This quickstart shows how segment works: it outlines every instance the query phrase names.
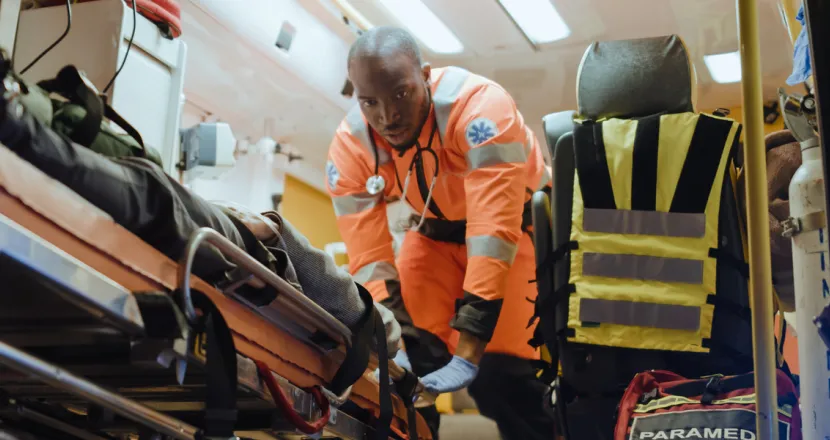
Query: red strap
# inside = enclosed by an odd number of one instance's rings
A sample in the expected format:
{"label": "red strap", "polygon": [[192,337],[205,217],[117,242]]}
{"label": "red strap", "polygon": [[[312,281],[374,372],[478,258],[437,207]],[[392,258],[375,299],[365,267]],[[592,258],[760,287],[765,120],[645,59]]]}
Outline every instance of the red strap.
{"label": "red strap", "polygon": [[330,414],[330,404],[323,394],[319,386],[302,390],[312,394],[317,405],[322,411],[322,416],[314,422],[308,422],[301,417],[294,409],[292,404],[286,396],[281,387],[279,387],[269,367],[261,361],[254,361],[257,367],[260,376],[264,381],[271,394],[275,404],[284,414],[288,419],[292,425],[305,434],[314,434],[321,431],[329,422]]}

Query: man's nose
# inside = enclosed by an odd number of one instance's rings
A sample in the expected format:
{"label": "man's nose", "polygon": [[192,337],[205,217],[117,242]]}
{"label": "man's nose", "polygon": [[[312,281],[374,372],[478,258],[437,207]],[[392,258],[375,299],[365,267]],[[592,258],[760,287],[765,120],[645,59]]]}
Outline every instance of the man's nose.
{"label": "man's nose", "polygon": [[400,113],[397,106],[393,104],[381,104],[381,116],[383,124],[389,124],[394,122],[400,119]]}

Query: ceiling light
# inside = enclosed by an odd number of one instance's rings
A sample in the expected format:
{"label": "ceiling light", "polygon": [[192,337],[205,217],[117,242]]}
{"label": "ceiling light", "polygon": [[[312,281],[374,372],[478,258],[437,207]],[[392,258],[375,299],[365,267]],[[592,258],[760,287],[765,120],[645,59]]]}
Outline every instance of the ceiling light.
{"label": "ceiling light", "polygon": [[734,52],[710,55],[704,55],[704,61],[714,81],[721,83],[732,83],[741,81],[742,75],[740,53],[736,51]]}
{"label": "ceiling light", "polygon": [[379,0],[382,4],[422,42],[428,48],[432,51],[439,54],[448,54],[461,53],[464,49],[463,45],[448,27],[420,0]]}
{"label": "ceiling light", "polygon": [[498,0],[504,9],[512,18],[525,35],[535,44],[547,43],[567,38],[571,32],[569,28],[552,4],[550,0]]}

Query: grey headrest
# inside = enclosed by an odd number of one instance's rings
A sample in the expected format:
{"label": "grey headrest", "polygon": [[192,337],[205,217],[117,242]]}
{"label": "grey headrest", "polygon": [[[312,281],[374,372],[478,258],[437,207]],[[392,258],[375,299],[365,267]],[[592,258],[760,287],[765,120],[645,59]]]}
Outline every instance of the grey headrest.
{"label": "grey headrest", "polygon": [[573,122],[576,112],[571,110],[548,114],[543,119],[543,126],[548,147],[551,153],[552,158],[557,141],[567,133],[572,132],[574,126]]}
{"label": "grey headrest", "polygon": [[577,99],[580,116],[591,119],[598,119],[602,117],[632,117],[645,116],[662,112],[675,113],[694,111],[694,91],[696,87],[694,69],[682,40],[676,35],[640,39],[593,42],[586,51],[579,68],[577,83]]}

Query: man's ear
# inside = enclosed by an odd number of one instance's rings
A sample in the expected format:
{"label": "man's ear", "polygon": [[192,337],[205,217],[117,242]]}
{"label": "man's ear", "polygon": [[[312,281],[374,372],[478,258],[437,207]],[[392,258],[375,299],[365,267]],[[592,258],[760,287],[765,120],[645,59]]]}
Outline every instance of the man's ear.
{"label": "man's ear", "polygon": [[427,83],[431,82],[430,81],[431,75],[431,66],[429,63],[425,62],[422,65],[422,72],[423,80]]}

